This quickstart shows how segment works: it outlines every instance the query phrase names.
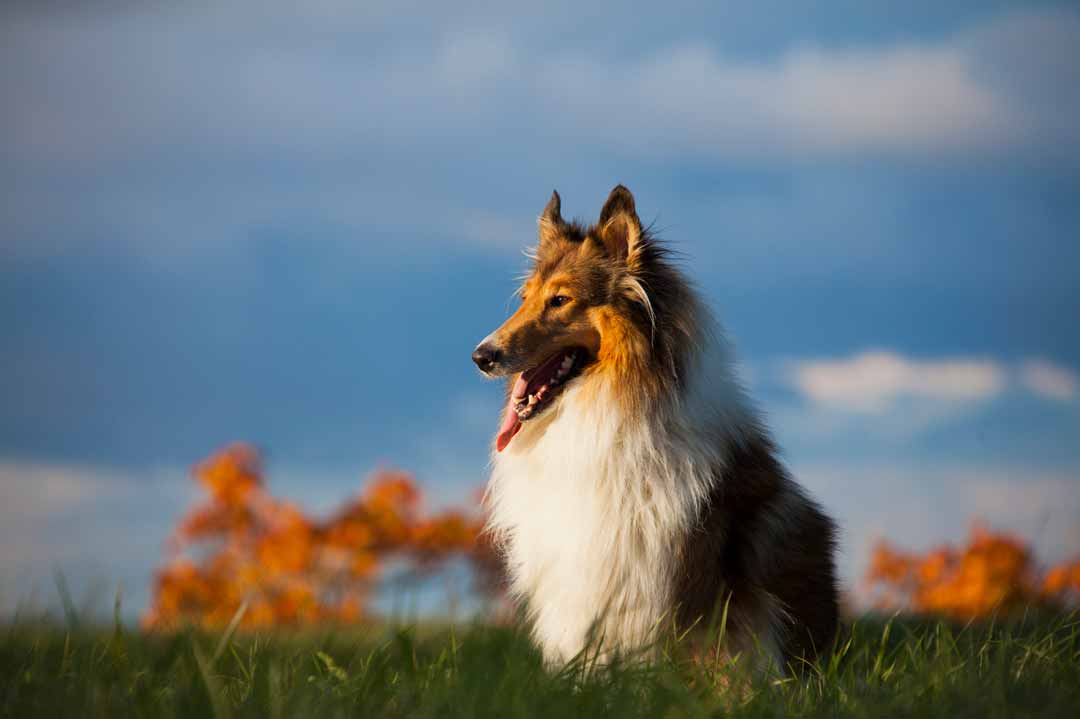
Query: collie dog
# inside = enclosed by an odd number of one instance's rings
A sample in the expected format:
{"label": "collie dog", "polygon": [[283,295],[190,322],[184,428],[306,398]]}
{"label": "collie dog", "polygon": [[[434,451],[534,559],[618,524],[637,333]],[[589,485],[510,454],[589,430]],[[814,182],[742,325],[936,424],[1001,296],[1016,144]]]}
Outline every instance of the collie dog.
{"label": "collie dog", "polygon": [[770,436],[741,389],[725,339],[662,244],[639,222],[632,193],[620,184],[611,193],[593,226],[563,220],[557,191],[542,212],[531,271],[520,289],[520,308],[477,346],[472,359],[487,377],[508,377],[507,403],[495,439],[491,477],[485,499],[490,515],[489,527],[505,557],[512,594],[526,605],[535,637],[547,661],[559,665],[591,646],[603,657],[646,651],[673,625],[680,633],[708,624],[720,606],[727,612],[726,652],[764,648],[765,656],[783,667],[828,649],[836,632],[838,609],[834,564],[834,525],[791,478],[777,458]]}

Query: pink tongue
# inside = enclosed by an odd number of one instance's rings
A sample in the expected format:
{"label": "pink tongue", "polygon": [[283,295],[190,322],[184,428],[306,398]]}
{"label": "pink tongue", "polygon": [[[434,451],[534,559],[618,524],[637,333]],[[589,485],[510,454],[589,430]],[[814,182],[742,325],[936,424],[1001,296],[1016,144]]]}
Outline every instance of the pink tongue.
{"label": "pink tongue", "polygon": [[513,408],[513,400],[511,400],[510,406],[507,407],[502,424],[499,429],[496,440],[496,448],[499,453],[509,444],[511,440],[521,428],[521,422],[519,421]]}
{"label": "pink tongue", "polygon": [[496,440],[496,448],[498,452],[503,451],[522,426],[517,417],[514,406],[527,392],[528,382],[523,376],[519,375],[512,390]]}

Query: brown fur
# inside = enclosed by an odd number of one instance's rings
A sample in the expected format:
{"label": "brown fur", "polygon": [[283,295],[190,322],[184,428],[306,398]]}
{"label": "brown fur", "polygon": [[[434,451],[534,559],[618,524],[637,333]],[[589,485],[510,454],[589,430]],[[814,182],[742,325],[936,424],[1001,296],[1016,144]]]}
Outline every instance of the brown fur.
{"label": "brown fur", "polygon": [[684,627],[709,623],[726,601],[730,625],[736,644],[752,642],[751,634],[762,632],[761,619],[771,614],[785,663],[797,665],[801,660],[811,660],[830,648],[837,628],[838,606],[834,565],[835,531],[833,524],[790,478],[777,459],[771,442],[759,433],[742,443],[729,443],[722,481],[717,481],[697,529],[688,537],[681,556],[681,568],[676,579],[680,601],[678,624]]}

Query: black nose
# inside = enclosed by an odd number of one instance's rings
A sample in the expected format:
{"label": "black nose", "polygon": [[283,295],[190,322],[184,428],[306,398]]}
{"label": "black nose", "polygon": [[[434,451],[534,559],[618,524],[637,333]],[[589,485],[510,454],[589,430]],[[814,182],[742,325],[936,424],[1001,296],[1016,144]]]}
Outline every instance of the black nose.
{"label": "black nose", "polygon": [[479,369],[484,372],[490,372],[499,360],[500,352],[489,345],[485,343],[478,346],[472,354],[472,359]]}

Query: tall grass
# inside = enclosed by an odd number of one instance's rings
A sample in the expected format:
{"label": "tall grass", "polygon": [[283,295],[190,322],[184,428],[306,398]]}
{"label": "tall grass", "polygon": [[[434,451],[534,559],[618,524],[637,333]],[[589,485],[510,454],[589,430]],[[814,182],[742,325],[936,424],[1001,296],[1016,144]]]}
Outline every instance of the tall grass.
{"label": "tall grass", "polygon": [[298,717],[378,716],[393,717],[687,717],[732,716],[974,717],[1077,716],[1080,699],[1080,617],[1074,615],[963,625],[906,620],[861,620],[845,629],[831,658],[793,678],[751,671],[741,657],[710,661],[671,645],[658,661],[616,664],[586,671],[583,658],[557,671],[548,671],[521,629],[484,626],[387,626],[300,633],[210,635],[196,632],[167,635],[132,633],[118,624],[110,630],[20,622],[0,629],[0,715],[36,717]]}

